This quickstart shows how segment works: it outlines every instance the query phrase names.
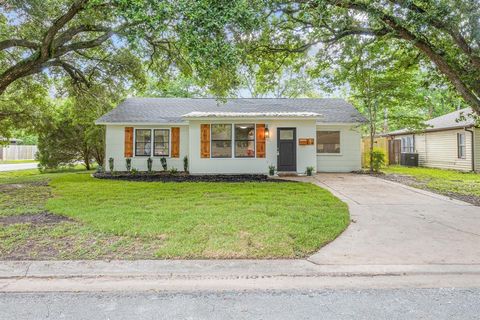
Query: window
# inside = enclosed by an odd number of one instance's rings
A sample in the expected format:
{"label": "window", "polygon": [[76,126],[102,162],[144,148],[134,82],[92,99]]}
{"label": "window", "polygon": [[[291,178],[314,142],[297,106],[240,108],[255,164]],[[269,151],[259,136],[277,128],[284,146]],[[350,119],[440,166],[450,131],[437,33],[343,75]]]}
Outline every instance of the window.
{"label": "window", "polygon": [[414,140],[412,136],[406,136],[401,138],[401,153],[414,153]]}
{"label": "window", "polygon": [[239,158],[250,157],[255,157],[255,124],[235,124],[235,157]]}
{"label": "window", "polygon": [[154,156],[169,156],[169,130],[167,129],[155,129],[154,132]]}
{"label": "window", "polygon": [[211,151],[212,149],[211,156],[213,158],[232,158],[232,124],[211,124]]}
{"label": "window", "polygon": [[135,155],[138,156],[150,156],[151,154],[151,130],[149,129],[136,129],[135,132]]}
{"label": "window", "polygon": [[340,131],[317,131],[317,153],[340,153]]}
{"label": "window", "polygon": [[457,152],[458,158],[465,159],[466,157],[466,146],[465,133],[457,133]]}

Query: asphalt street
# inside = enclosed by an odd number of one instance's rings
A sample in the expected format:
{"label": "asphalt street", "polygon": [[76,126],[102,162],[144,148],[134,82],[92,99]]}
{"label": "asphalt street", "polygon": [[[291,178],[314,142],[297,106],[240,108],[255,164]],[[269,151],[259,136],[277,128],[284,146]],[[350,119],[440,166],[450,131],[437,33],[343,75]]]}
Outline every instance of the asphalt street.
{"label": "asphalt street", "polygon": [[480,319],[480,289],[442,289],[384,289],[346,290],[296,291],[195,292],[161,293],[38,293],[22,294],[18,293],[0,294],[0,319],[86,319],[90,320],[101,319],[254,319],[429,319]]}

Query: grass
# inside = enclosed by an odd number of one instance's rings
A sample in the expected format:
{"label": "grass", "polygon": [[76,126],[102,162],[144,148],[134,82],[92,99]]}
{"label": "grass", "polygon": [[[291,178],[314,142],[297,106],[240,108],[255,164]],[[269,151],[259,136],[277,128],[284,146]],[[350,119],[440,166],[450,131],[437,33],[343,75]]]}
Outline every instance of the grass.
{"label": "grass", "polygon": [[[87,173],[79,171],[40,174],[34,170],[0,173],[0,188],[16,190],[0,193],[0,259],[97,259],[101,258],[124,259],[149,258],[293,258],[306,256],[332,240],[348,226],[349,218],[347,206],[327,191],[311,184],[273,182],[253,183],[168,183],[132,182],[94,179]],[[69,220],[53,224],[21,223],[2,225],[1,217],[43,212],[47,210],[57,215],[67,216]]]}
{"label": "grass", "polygon": [[406,175],[412,177],[418,182],[418,186],[426,188],[444,194],[456,194],[460,195],[480,197],[480,175],[476,173],[430,168],[396,166],[395,166],[391,166],[382,170],[388,174],[393,174]]}

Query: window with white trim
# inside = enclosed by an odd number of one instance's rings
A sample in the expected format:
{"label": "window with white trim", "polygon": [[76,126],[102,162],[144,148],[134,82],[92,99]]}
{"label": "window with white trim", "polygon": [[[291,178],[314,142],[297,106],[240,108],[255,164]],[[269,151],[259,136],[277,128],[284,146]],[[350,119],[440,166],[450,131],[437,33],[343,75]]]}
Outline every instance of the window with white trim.
{"label": "window with white trim", "polygon": [[340,154],[340,131],[317,131],[317,153],[336,154]]}
{"label": "window with white trim", "polygon": [[211,124],[211,158],[232,158],[232,124]]}
{"label": "window with white trim", "polygon": [[150,156],[151,154],[151,130],[149,129],[136,129],[135,132],[135,155],[138,156]]}
{"label": "window with white trim", "polygon": [[169,146],[170,130],[168,129],[154,129],[154,156],[169,156]]}
{"label": "window with white trim", "polygon": [[235,124],[235,158],[248,158],[255,157],[255,124]]}
{"label": "window with white trim", "polygon": [[414,141],[412,136],[403,136],[405,137],[401,137],[401,153],[414,153]]}
{"label": "window with white trim", "polygon": [[465,133],[457,133],[457,155],[459,159],[465,159],[466,157],[466,138]]}

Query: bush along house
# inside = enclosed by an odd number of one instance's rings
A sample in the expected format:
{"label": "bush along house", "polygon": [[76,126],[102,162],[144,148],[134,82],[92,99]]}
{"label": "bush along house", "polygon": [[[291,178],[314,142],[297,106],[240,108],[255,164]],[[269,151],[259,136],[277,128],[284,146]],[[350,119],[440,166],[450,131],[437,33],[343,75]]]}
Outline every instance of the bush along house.
{"label": "bush along house", "polygon": [[[223,103],[215,99],[193,98],[128,98],[114,109],[97,120],[96,125],[106,125],[106,159],[110,159],[116,171],[127,171],[127,158],[131,167],[139,171],[148,171],[147,158],[154,159],[151,163],[153,172],[164,170],[160,159],[165,158],[168,169],[184,170],[184,158],[188,159],[189,170],[191,174],[266,174],[272,166],[279,172],[304,174],[308,169],[317,172],[348,172],[361,169],[361,135],[359,127],[365,120],[352,105],[341,99],[229,99]],[[109,170],[108,160],[105,169]]]}

